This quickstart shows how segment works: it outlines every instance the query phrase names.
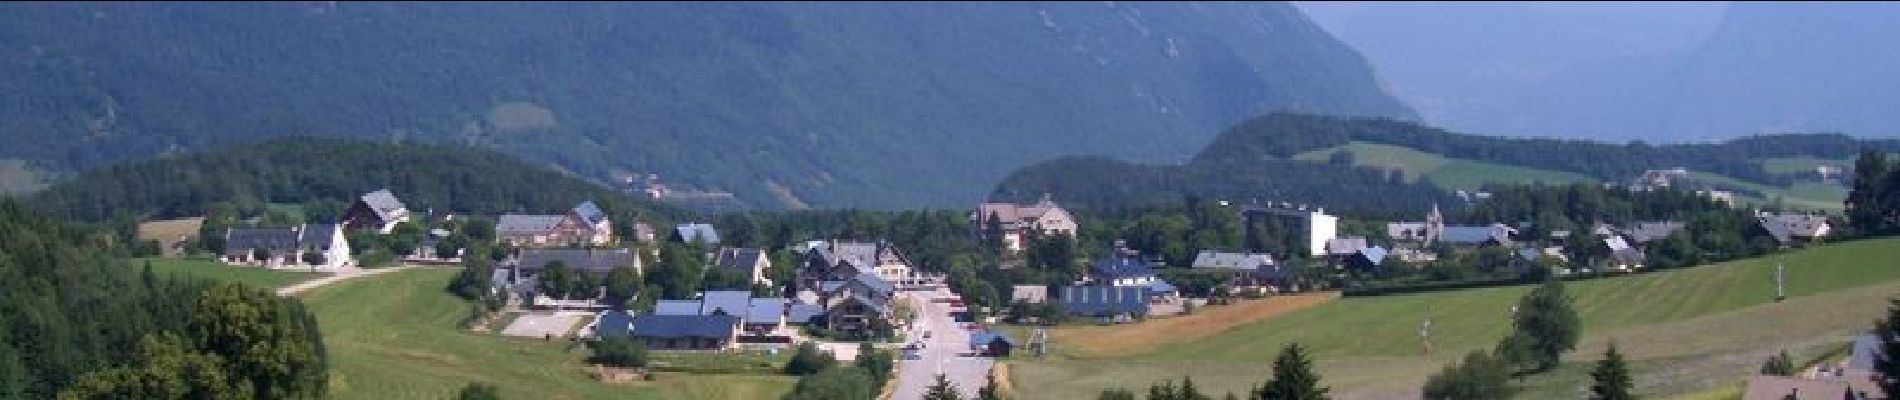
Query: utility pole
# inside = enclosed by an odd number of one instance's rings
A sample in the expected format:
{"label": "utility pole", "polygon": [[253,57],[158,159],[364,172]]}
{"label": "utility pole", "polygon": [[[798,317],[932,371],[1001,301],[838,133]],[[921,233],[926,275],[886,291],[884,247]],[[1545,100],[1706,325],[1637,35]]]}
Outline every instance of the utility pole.
{"label": "utility pole", "polygon": [[1778,263],[1775,272],[1775,302],[1779,303],[1785,301],[1785,264]]}

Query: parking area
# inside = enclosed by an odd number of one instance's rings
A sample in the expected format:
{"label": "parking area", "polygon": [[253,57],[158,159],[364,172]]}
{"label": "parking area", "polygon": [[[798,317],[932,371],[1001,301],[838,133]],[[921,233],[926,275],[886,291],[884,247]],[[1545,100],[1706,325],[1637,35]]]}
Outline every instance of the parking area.
{"label": "parking area", "polygon": [[522,337],[542,338],[547,337],[562,338],[567,337],[577,324],[592,316],[584,312],[560,312],[556,313],[540,312],[530,312],[521,315],[502,331],[502,335]]}

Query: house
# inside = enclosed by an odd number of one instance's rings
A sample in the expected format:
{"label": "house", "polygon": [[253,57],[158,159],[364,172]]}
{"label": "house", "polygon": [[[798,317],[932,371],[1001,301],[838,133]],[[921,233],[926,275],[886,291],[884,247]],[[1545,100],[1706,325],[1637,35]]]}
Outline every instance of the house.
{"label": "house", "polygon": [[627,336],[644,343],[647,349],[656,350],[725,350],[736,344],[740,331],[740,318],[732,315],[664,315],[650,314],[626,317],[623,311],[610,311],[596,322],[596,335],[601,338]]}
{"label": "house", "polygon": [[911,278],[913,265],[895,246],[887,241],[868,242],[852,242],[832,240],[820,242],[810,247],[804,254],[805,261],[799,271],[802,286],[809,287],[817,281],[842,281],[861,274],[871,274],[886,282],[904,282]]}
{"label": "house", "polygon": [[1066,313],[1077,316],[1101,318],[1105,321],[1116,322],[1123,322],[1136,318],[1142,318],[1149,315],[1151,297],[1147,286],[1118,286],[1086,285],[1064,287],[1060,292],[1060,301]]}
{"label": "house", "polygon": [[901,321],[897,321],[893,306],[895,287],[874,274],[860,274],[843,281],[827,281],[820,284],[820,304],[825,307],[824,318],[826,327],[833,331],[866,336],[876,336],[887,335],[894,330]]}
{"label": "house", "polygon": [[1629,227],[1622,230],[1623,235],[1633,244],[1644,244],[1665,238],[1684,228],[1686,224],[1682,222],[1672,221],[1649,221],[1645,222],[1638,222]]}
{"label": "house", "polygon": [[1148,287],[1158,280],[1151,262],[1137,257],[1116,256],[1099,260],[1090,264],[1088,280],[1097,285],[1120,287]]}
{"label": "house", "polygon": [[1229,286],[1238,294],[1268,295],[1273,293],[1296,292],[1300,289],[1295,282],[1296,278],[1290,266],[1271,264],[1265,264],[1243,274],[1239,274],[1229,281]]}
{"label": "house", "polygon": [[721,241],[720,236],[711,224],[703,223],[685,223],[676,225],[672,239],[684,243],[700,242],[709,245],[718,245]]}
{"label": "house", "polygon": [[355,263],[341,225],[333,224],[306,224],[285,228],[229,228],[225,235],[225,251],[221,256],[224,262],[231,264],[281,267],[341,268]]}
{"label": "house", "polygon": [[1011,288],[1011,303],[1022,302],[1030,304],[1040,304],[1048,302],[1048,286],[1042,285],[1013,285]]}
{"label": "house", "polygon": [[1514,244],[1513,238],[1519,233],[1515,228],[1499,223],[1486,226],[1447,226],[1443,228],[1440,238],[1441,242],[1456,246],[1474,247],[1492,245],[1509,246]]}
{"label": "house", "polygon": [[744,313],[742,317],[745,331],[755,335],[769,335],[786,327],[789,308],[791,303],[789,299],[781,298],[750,298]]}
{"label": "house", "polygon": [[1689,178],[1689,171],[1684,168],[1679,167],[1674,169],[1654,170],[1647,170],[1631,182],[1630,187],[1632,191],[1649,191],[1671,187],[1676,181]]}
{"label": "house", "polygon": [[[783,298],[754,298],[749,291],[721,290],[701,292],[698,299],[690,300],[658,300],[651,314],[667,316],[708,316],[719,315],[736,317],[741,325],[745,334],[753,336],[775,336],[785,334],[782,330],[788,323],[788,317],[792,304],[791,300]],[[812,317],[807,315],[803,317],[808,321]]]}
{"label": "house", "polygon": [[410,219],[410,210],[387,189],[382,189],[362,195],[347,208],[341,216],[341,222],[345,229],[352,230],[373,230],[386,235],[393,230],[394,226]]}
{"label": "house", "polygon": [[531,248],[521,250],[520,254],[513,259],[509,263],[520,277],[534,277],[550,266],[557,263],[571,270],[586,272],[596,276],[604,276],[613,269],[622,267],[631,268],[637,272],[643,271],[643,267],[639,258],[628,249],[549,249]]}
{"label": "house", "polygon": [[[1268,204],[1261,206],[1246,206],[1241,208],[1242,215],[1248,225],[1270,221],[1292,227],[1300,234],[1309,256],[1319,257],[1325,255],[1325,244],[1337,236],[1339,218],[1325,213],[1323,208],[1315,207],[1310,210],[1304,205],[1296,206],[1288,203]],[[1259,242],[1260,238],[1252,237],[1254,230],[1248,230],[1248,243]]]}
{"label": "house", "polygon": [[1016,341],[1003,332],[989,330],[973,333],[970,337],[970,348],[980,356],[993,357],[1007,357],[1016,345]]}
{"label": "house", "polygon": [[656,241],[657,237],[654,228],[649,224],[645,222],[637,222],[633,227],[635,240],[640,243],[652,243]]}
{"label": "house", "polygon": [[1355,254],[1369,247],[1367,239],[1362,237],[1342,237],[1329,240],[1326,244],[1326,256],[1347,256]]}
{"label": "house", "polygon": [[1361,271],[1373,271],[1378,269],[1383,263],[1387,259],[1388,251],[1382,247],[1376,246],[1372,246],[1359,249],[1342,257],[1339,262],[1342,267],[1352,270]]}
{"label": "house", "polygon": [[[984,238],[993,231],[998,232],[1002,235],[1001,240],[1007,250],[1011,252],[1023,251],[1024,238],[1030,234],[1053,235],[1074,235],[1078,227],[1072,215],[1052,201],[1050,196],[1046,194],[1037,203],[1026,205],[1010,203],[983,203],[969,218],[979,237]],[[1001,225],[996,227],[990,226],[993,222]]]}
{"label": "house", "polygon": [[538,215],[504,214],[499,217],[496,224],[496,233],[500,240],[519,247],[538,247],[580,245],[601,246],[612,244],[615,240],[612,232],[611,221],[603,211],[590,200],[578,205],[563,215]]}
{"label": "house", "polygon": [[1394,241],[1419,243],[1428,246],[1437,242],[1442,234],[1445,227],[1444,217],[1438,206],[1434,204],[1423,222],[1396,222],[1387,224],[1388,237]]}
{"label": "house", "polygon": [[825,312],[825,308],[819,304],[800,302],[794,301],[788,305],[786,320],[787,325],[798,326],[803,326],[815,323],[822,324]]}
{"label": "house", "polygon": [[1191,267],[1197,269],[1214,269],[1240,271],[1252,271],[1264,266],[1272,266],[1274,262],[1270,255],[1262,253],[1234,253],[1210,251],[1204,251],[1198,253]]}
{"label": "house", "polygon": [[1645,261],[1645,254],[1639,249],[1631,245],[1619,235],[1607,235],[1602,238],[1604,246],[1610,249],[1610,255],[1606,261],[1605,269],[1624,272],[1632,272],[1642,268]]}
{"label": "house", "polygon": [[761,285],[770,286],[774,283],[766,276],[772,265],[770,260],[761,249],[722,247],[716,253],[714,259],[714,268],[736,271],[749,277],[751,283]]}
{"label": "house", "polygon": [[1831,234],[1832,228],[1826,217],[1820,215],[1759,213],[1757,216],[1761,225],[1778,242],[1784,246],[1815,242]]}

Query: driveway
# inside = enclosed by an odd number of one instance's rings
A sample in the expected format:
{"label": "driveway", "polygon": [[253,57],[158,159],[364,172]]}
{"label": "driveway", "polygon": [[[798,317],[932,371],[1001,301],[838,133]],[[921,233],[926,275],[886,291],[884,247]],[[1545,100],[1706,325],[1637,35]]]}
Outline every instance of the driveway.
{"label": "driveway", "polygon": [[[904,360],[899,362],[898,383],[891,399],[910,400],[921,399],[938,374],[943,374],[967,398],[975,398],[979,389],[984,385],[991,366],[991,359],[970,356],[969,340],[970,332],[951,318],[949,304],[935,302],[934,299],[955,297],[946,288],[933,291],[902,291],[899,295],[911,298],[911,304],[918,305],[918,320],[907,337],[913,341],[921,340],[927,343],[918,360]],[[928,339],[921,339],[925,331],[933,335]]]}
{"label": "driveway", "polygon": [[403,264],[398,266],[373,269],[364,269],[353,265],[346,267],[335,269],[331,275],[306,281],[291,285],[278,288],[275,292],[281,296],[292,296],[319,287],[355,278],[380,274],[418,267],[414,265]]}

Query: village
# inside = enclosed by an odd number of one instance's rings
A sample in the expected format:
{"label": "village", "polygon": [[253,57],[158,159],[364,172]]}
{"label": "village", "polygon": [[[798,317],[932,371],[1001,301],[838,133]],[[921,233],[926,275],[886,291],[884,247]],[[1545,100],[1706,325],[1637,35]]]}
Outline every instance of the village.
{"label": "village", "polygon": [[[1063,285],[1019,284],[1007,287],[1007,307],[974,308],[948,285],[940,267],[915,264],[898,245],[882,238],[837,238],[808,241],[791,248],[794,266],[775,265],[770,249],[723,246],[717,226],[687,221],[660,231],[643,221],[632,223],[631,235],[616,234],[614,221],[592,201],[555,213],[493,215],[491,236],[500,252],[483,289],[502,304],[476,318],[473,329],[529,340],[603,341],[632,340],[648,351],[720,355],[777,354],[808,345],[843,363],[857,359],[865,351],[893,351],[900,360],[891,390],[899,398],[916,398],[940,375],[971,396],[991,378],[993,358],[1042,356],[1051,344],[1044,328],[1053,324],[1129,324],[1190,314],[1199,308],[1316,290],[1330,290],[1326,278],[1375,271],[1390,264],[1424,269],[1440,258],[1480,251],[1507,252],[1518,275],[1558,276],[1642,273],[1647,267],[1644,248],[1684,228],[1684,221],[1642,221],[1624,226],[1599,224],[1582,233],[1558,230],[1530,236],[1528,223],[1451,224],[1435,204],[1421,220],[1384,223],[1384,236],[1350,236],[1341,231],[1341,219],[1319,207],[1284,203],[1222,204],[1246,221],[1290,228],[1298,254],[1269,254],[1201,249],[1189,265],[1169,265],[1161,257],[1125,247],[1120,239],[1102,255],[1086,262],[1086,272]],[[421,230],[421,241],[386,264],[451,267],[462,265],[468,242],[446,228],[416,229],[472,217],[410,210],[389,190],[378,190],[357,197],[334,223],[268,228],[228,228],[220,260],[230,265],[340,273],[378,267],[357,258],[349,240]],[[1035,203],[983,203],[969,214],[970,235],[1001,246],[1004,255],[1025,253],[1033,240],[1079,233],[1077,218],[1046,195]],[[659,258],[657,242],[671,242],[704,252],[705,273],[738,277],[708,284],[685,296],[667,297],[650,286],[634,300],[598,284],[620,269],[647,277],[647,263]],[[1824,215],[1757,212],[1758,225],[1783,246],[1800,246],[1827,238],[1833,229]],[[1173,270],[1220,278],[1211,288],[1188,293],[1161,276]],[[1778,383],[1786,386],[1842,382],[1846,369]],[[612,380],[641,375],[640,368],[601,368],[599,379]],[[1576,247],[1591,247],[1604,255],[1592,263],[1568,262]],[[775,269],[791,268],[791,279],[773,279]]]}

